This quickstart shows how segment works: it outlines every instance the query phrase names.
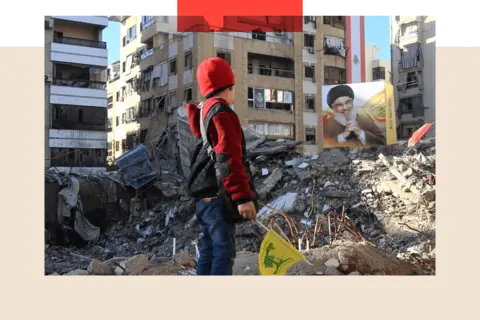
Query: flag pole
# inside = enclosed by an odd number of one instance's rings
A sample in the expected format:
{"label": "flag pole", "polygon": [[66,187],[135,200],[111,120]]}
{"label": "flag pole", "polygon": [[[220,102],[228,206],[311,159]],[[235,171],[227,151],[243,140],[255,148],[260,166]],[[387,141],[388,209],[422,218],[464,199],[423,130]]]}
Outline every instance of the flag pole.
{"label": "flag pole", "polygon": [[271,230],[269,229],[263,224],[259,221],[257,220],[255,220],[256,223],[268,232],[269,231]]}

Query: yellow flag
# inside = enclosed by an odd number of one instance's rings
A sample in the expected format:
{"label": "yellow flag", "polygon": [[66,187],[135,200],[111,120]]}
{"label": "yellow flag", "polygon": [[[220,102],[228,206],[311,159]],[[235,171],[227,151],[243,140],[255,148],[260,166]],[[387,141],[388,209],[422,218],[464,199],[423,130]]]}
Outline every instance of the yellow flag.
{"label": "yellow flag", "polygon": [[259,255],[259,267],[261,275],[285,275],[287,271],[292,265],[301,260],[305,260],[305,257],[297,250],[273,230],[271,228],[266,235],[261,245]]}

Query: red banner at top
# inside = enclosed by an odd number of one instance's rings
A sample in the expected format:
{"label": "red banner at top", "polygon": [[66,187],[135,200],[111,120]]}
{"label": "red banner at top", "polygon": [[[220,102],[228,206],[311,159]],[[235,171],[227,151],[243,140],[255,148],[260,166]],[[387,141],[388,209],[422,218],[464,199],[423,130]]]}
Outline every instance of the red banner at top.
{"label": "red banner at top", "polygon": [[177,32],[216,32],[220,31],[225,32],[250,32],[254,31],[265,32],[274,32],[278,31],[289,32],[303,32],[303,0],[296,0],[285,2],[269,0],[257,1],[259,0],[228,1],[210,0],[206,1],[190,0],[177,0]]}

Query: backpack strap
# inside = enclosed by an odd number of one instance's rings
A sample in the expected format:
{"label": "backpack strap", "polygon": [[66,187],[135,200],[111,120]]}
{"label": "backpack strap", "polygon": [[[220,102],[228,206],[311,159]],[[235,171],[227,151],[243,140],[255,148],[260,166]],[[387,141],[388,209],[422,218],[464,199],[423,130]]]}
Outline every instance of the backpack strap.
{"label": "backpack strap", "polygon": [[216,103],[211,107],[206,116],[203,122],[204,106],[204,102],[200,102],[200,128],[202,139],[203,145],[207,147],[208,154],[212,159],[215,162],[214,150],[211,143],[208,135],[208,131],[212,118],[217,114],[221,112],[234,112],[229,107],[221,103]]}

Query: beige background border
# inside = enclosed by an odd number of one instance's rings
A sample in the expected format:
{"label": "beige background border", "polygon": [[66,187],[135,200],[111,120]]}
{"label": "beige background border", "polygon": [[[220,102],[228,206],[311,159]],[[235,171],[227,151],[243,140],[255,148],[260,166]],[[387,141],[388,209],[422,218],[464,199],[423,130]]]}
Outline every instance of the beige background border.
{"label": "beige background border", "polygon": [[478,306],[478,291],[473,282],[478,276],[478,249],[473,248],[479,224],[478,193],[478,169],[479,103],[480,48],[437,48],[437,84],[438,186],[437,277],[239,277],[219,278],[181,277],[44,277],[43,211],[44,105],[44,48],[0,48],[0,59],[3,63],[0,90],[2,94],[2,178],[1,287],[4,293],[1,300],[0,319],[8,319],[83,319],[244,319],[297,319],[305,317],[313,319],[436,319],[435,315],[444,315],[450,319],[475,319],[473,309]]}

